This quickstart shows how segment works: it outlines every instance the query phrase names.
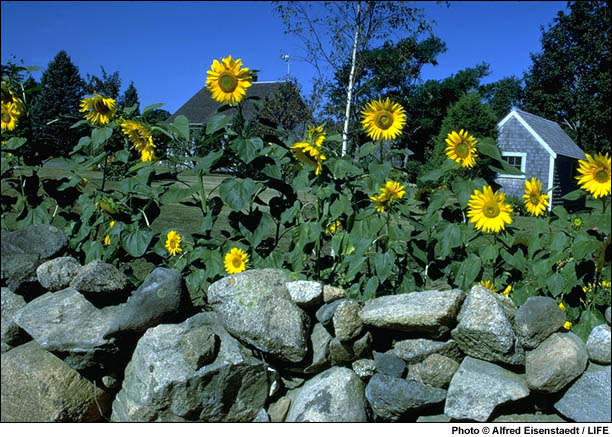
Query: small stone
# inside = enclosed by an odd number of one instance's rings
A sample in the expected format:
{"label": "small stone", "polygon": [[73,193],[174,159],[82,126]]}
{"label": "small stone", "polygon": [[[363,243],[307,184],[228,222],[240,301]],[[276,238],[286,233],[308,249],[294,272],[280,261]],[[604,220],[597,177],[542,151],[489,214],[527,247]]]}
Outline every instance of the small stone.
{"label": "small stone", "polygon": [[319,322],[327,329],[333,332],[333,316],[336,310],[339,305],[348,299],[340,299],[333,302],[324,304],[316,311],[315,316],[318,322]]}
{"label": "small stone", "polygon": [[608,307],[605,311],[605,318],[609,326],[610,324],[611,326],[611,307]]}
{"label": "small stone", "polygon": [[95,260],[82,267],[74,278],[69,282],[71,287],[81,292],[94,293],[110,293],[124,291],[128,283],[128,278],[113,265],[104,262],[100,260]]}
{"label": "small stone", "polygon": [[43,287],[50,291],[58,291],[67,288],[78,273],[82,266],[77,260],[72,257],[58,257],[43,263],[36,269],[36,273],[38,280]]}
{"label": "small stone", "polygon": [[359,311],[361,310],[361,306],[356,300],[343,300],[338,306],[332,316],[332,322],[334,329],[335,336],[341,341],[347,341],[356,338],[361,332],[363,327],[363,323],[359,317]]}
{"label": "small stone", "polygon": [[330,344],[333,338],[321,323],[316,323],[310,336],[310,341],[312,345],[312,363],[304,369],[304,373],[317,373],[330,364]]}
{"label": "small stone", "polygon": [[329,346],[331,365],[336,366],[348,364],[357,359],[369,356],[373,339],[372,335],[368,331],[360,339],[346,342],[342,342],[335,338],[332,339]]}
{"label": "small stone", "polygon": [[313,281],[300,280],[285,283],[291,296],[292,301],[298,305],[301,309],[308,309],[316,307],[323,303],[323,296],[322,287],[320,283]]}
{"label": "small stone", "polygon": [[440,415],[425,416],[421,416],[417,418],[416,422],[419,423],[443,423],[450,422],[452,418],[444,414],[438,414]]}
{"label": "small stone", "polygon": [[380,373],[398,378],[402,377],[406,368],[406,363],[400,358],[394,355],[387,353],[381,353],[374,351],[373,354],[376,365],[376,370]]}
{"label": "small stone", "polygon": [[271,397],[277,393],[280,388],[282,383],[280,375],[278,371],[272,367],[268,366],[267,371],[267,378],[269,387],[268,396]]}
{"label": "small stone", "polygon": [[389,352],[399,357],[409,364],[414,364],[422,361],[428,356],[434,353],[438,353],[460,362],[463,356],[455,341],[451,339],[444,342],[427,339],[409,339],[399,341],[395,343],[393,349]]}
{"label": "small stone", "polygon": [[111,390],[115,390],[119,388],[120,388],[120,383],[117,378],[113,376],[107,375],[102,377],[102,382],[107,389]]}
{"label": "small stone", "polygon": [[277,423],[284,422],[288,412],[291,404],[291,398],[284,396],[279,398],[276,402],[272,403],[268,409],[268,414],[270,418],[270,422]]}
{"label": "small stone", "polygon": [[371,359],[364,358],[357,360],[352,363],[352,369],[362,380],[366,381],[376,373],[377,367],[376,362]]}
{"label": "small stone", "polygon": [[456,361],[452,359],[439,354],[431,354],[423,362],[416,364],[410,366],[408,378],[417,380],[431,386],[441,388],[448,388],[453,376],[460,366]]}
{"label": "small stone", "polygon": [[589,358],[594,363],[605,365],[611,363],[611,354],[612,342],[611,329],[609,325],[603,324],[593,328],[587,340],[586,345]]}
{"label": "small stone", "polygon": [[293,377],[281,377],[281,381],[283,382],[284,387],[288,389],[288,390],[292,390],[302,386],[304,384],[305,380],[306,379],[299,377],[295,376]]}
{"label": "small stone", "polygon": [[341,299],[346,297],[346,293],[343,289],[326,285],[324,285],[323,290],[323,299],[325,303],[329,303],[336,300]]}

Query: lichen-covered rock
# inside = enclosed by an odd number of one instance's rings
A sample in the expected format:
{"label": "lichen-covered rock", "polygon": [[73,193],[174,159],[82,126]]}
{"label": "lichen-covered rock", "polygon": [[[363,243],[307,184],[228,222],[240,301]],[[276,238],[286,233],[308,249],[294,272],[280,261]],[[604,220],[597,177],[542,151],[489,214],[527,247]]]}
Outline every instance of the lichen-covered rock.
{"label": "lichen-covered rock", "polygon": [[36,270],[37,278],[42,287],[50,291],[58,291],[69,287],[70,283],[77,275],[82,266],[77,260],[72,257],[59,257],[42,263]]}
{"label": "lichen-covered rock", "polygon": [[583,373],[586,367],[588,359],[585,344],[578,336],[571,332],[553,334],[535,349],[527,352],[525,368],[527,382],[530,389],[542,392],[552,393],[559,391]]}
{"label": "lichen-covered rock", "polygon": [[378,297],[368,301],[359,314],[365,325],[407,332],[418,332],[427,334],[433,337],[438,338],[448,332],[455,323],[457,314],[465,296],[461,290],[438,291],[430,290],[403,294]]}
{"label": "lichen-covered rock", "polygon": [[560,329],[563,325],[566,319],[566,315],[559,307],[555,300],[549,297],[541,296],[532,296],[527,299],[516,312],[514,325],[515,331],[519,337],[524,348],[529,349],[533,349],[552,334]]}
{"label": "lichen-covered rock", "polygon": [[144,333],[148,328],[153,327],[161,323],[169,323],[182,321],[191,314],[189,298],[182,285],[182,277],[178,271],[159,267],[154,270],[132,294],[125,303],[120,306],[121,310],[117,315],[115,319],[104,334],[104,338],[115,338],[123,336]]}
{"label": "lichen-covered rock", "polygon": [[373,359],[362,358],[355,361],[353,361],[351,366],[353,370],[362,380],[366,381],[376,373],[377,368],[376,363]]}
{"label": "lichen-covered rock", "polygon": [[1,287],[1,294],[1,348],[2,353],[6,352],[15,346],[25,343],[31,339],[27,333],[17,324],[14,321],[14,317],[17,312],[26,305],[24,298],[12,292],[6,287]]}
{"label": "lichen-covered rock", "polygon": [[445,341],[439,341],[427,339],[408,339],[406,340],[397,341],[389,352],[404,360],[408,364],[414,364],[422,361],[428,356],[435,353],[443,355],[458,361],[462,360],[463,354],[453,339]]}
{"label": "lichen-covered rock", "polygon": [[555,409],[563,415],[577,422],[611,422],[611,375],[610,366],[606,366],[603,370],[588,370],[581,375],[568,389],[561,398],[554,405]]}
{"label": "lichen-covered rock", "polygon": [[413,379],[434,387],[447,389],[452,378],[459,367],[459,363],[452,359],[439,354],[431,354],[420,363],[414,364],[409,366],[409,372],[408,379]]}
{"label": "lichen-covered rock", "polygon": [[411,381],[382,374],[376,373],[369,381],[366,387],[365,392],[366,398],[375,414],[380,418],[387,421],[397,421],[402,419],[406,414],[413,414],[426,407],[442,403],[446,397],[447,391],[442,389],[431,387],[416,381]]}
{"label": "lichen-covered rock", "polygon": [[605,318],[609,326],[610,324],[611,326],[611,307],[609,306],[605,311]]}
{"label": "lichen-covered rock", "polygon": [[335,336],[338,340],[343,341],[351,340],[359,336],[363,327],[363,323],[359,317],[359,311],[361,310],[361,306],[356,300],[349,299],[341,302],[337,307],[332,316],[332,322]]}
{"label": "lichen-covered rock", "polygon": [[612,342],[611,329],[609,325],[603,324],[593,328],[587,340],[586,346],[589,358],[593,362],[604,365],[611,363],[611,354]]}
{"label": "lichen-covered rock", "polygon": [[133,422],[162,421],[249,422],[255,419],[265,404],[268,395],[267,368],[266,364],[257,359],[222,327],[214,313],[198,313],[181,324],[165,324],[149,329],[140,339],[125,372],[122,388],[113,402],[112,421]]}
{"label": "lichen-covered rock", "polygon": [[352,370],[342,367],[333,367],[308,380],[295,395],[286,418],[285,422],[367,422],[366,403],[364,392],[364,384],[361,380]]}
{"label": "lichen-covered rock", "polygon": [[476,286],[471,289],[462,306],[458,316],[459,323],[451,333],[452,337],[457,343],[460,349],[467,355],[487,361],[505,363],[515,365],[523,365],[525,361],[525,353],[520,341],[512,329],[513,313],[516,309],[510,299],[504,296],[498,295],[481,286]]}
{"label": "lichen-covered rock", "polygon": [[323,293],[321,283],[314,281],[310,281],[301,280],[295,281],[287,282],[286,286],[290,294],[292,301],[297,304],[300,308],[307,309],[318,307],[323,303]]}
{"label": "lichen-covered rock", "polygon": [[40,348],[36,342],[32,341],[17,347],[2,355],[1,362],[1,416],[3,422],[97,422],[103,420],[102,414],[106,415],[110,412],[112,396],[100,387],[94,387],[93,383],[86,379],[56,356]]}
{"label": "lichen-covered rock", "polygon": [[524,377],[492,363],[466,356],[451,381],[448,390],[444,413],[454,419],[469,419],[481,422],[487,421],[496,406],[509,401],[513,401],[527,397],[530,392]]}
{"label": "lichen-covered rock", "polygon": [[119,311],[119,307],[115,306],[98,309],[79,292],[71,288],[60,291],[47,293],[33,300],[15,314],[14,321],[23,329],[44,349],[61,356],[69,366],[79,371],[92,370],[103,370],[114,363],[114,358],[118,352],[118,346],[114,340],[103,338],[103,334],[108,328]]}
{"label": "lichen-covered rock", "polygon": [[324,285],[323,290],[323,299],[325,303],[329,303],[336,300],[341,299],[346,297],[346,291],[341,288],[335,287],[328,285]]}
{"label": "lichen-covered rock", "polygon": [[232,275],[216,282],[208,288],[208,301],[219,315],[220,320],[229,332],[242,341],[283,361],[301,362],[307,354],[307,343],[310,319],[306,313],[293,302],[286,286],[289,278],[281,270],[269,269],[255,269]]}

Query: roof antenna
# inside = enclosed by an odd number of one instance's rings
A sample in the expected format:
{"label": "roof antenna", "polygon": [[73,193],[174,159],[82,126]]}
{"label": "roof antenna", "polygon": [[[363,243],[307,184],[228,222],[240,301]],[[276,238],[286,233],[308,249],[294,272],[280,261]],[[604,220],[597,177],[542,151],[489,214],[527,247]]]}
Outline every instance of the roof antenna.
{"label": "roof antenna", "polygon": [[288,54],[282,54],[280,57],[281,59],[287,63],[287,77],[286,75],[287,80],[289,79],[290,69],[290,55]]}

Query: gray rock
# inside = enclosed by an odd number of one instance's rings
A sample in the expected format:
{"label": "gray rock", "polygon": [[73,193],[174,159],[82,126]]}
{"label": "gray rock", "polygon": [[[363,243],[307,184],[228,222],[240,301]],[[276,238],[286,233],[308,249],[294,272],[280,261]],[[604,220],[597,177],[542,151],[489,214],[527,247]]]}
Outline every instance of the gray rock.
{"label": "gray rock", "polygon": [[362,337],[357,340],[342,342],[335,338],[330,341],[329,350],[331,365],[333,366],[346,365],[358,359],[370,356],[373,337],[368,331]]}
{"label": "gray rock", "polygon": [[285,284],[288,282],[288,277],[281,270],[269,269],[255,269],[232,275],[216,282],[208,288],[208,303],[212,305],[226,329],[233,335],[244,342],[279,359],[295,363],[303,360],[307,353],[307,339],[310,321],[308,315],[293,302]]}
{"label": "gray rock", "polygon": [[451,421],[450,417],[444,414],[438,414],[440,415],[425,416],[421,416],[417,418],[416,422],[419,423],[446,423]]}
{"label": "gray rock", "polygon": [[324,285],[323,290],[323,298],[325,303],[329,303],[334,301],[338,299],[345,298],[347,293],[341,288],[331,286],[327,285]]}
{"label": "gray rock", "polygon": [[571,332],[553,334],[532,351],[527,352],[525,367],[527,382],[530,389],[543,392],[552,393],[559,391],[583,373],[586,367],[588,358],[585,345],[579,337]]}
{"label": "gray rock", "polygon": [[333,316],[335,312],[339,305],[348,300],[349,299],[343,298],[334,301],[323,305],[316,311],[315,316],[318,322],[322,324],[325,328],[333,332]]}
{"label": "gray rock", "polygon": [[288,390],[292,390],[302,386],[304,384],[305,380],[305,379],[300,377],[294,376],[290,377],[281,377],[284,387],[288,389]]}
{"label": "gray rock", "polygon": [[363,323],[359,317],[359,312],[361,309],[361,305],[355,300],[350,299],[341,302],[338,306],[333,314],[332,321],[335,336],[338,340],[343,341],[351,340],[360,335],[363,327]]}
{"label": "gray rock", "polygon": [[364,395],[364,384],[361,380],[352,370],[341,367],[332,367],[309,380],[299,390],[292,401],[285,422],[367,422],[366,407],[366,401]]}
{"label": "gray rock", "polygon": [[50,291],[55,291],[62,290],[68,287],[73,279],[78,273],[82,266],[77,260],[72,257],[59,257],[42,263],[36,270],[36,275],[39,282],[44,288]]}
{"label": "gray rock", "polygon": [[271,422],[270,417],[269,417],[267,412],[266,412],[265,408],[261,408],[254,419],[250,422],[257,423],[267,423]]}
{"label": "gray rock", "polygon": [[481,422],[487,421],[496,406],[509,401],[513,401],[527,397],[530,393],[523,375],[518,375],[495,364],[470,357],[466,357],[453,377],[449,386],[444,413],[454,419],[469,419]]}
{"label": "gray rock", "polygon": [[452,339],[445,341],[438,341],[427,339],[410,339],[406,340],[397,341],[389,352],[404,360],[408,364],[414,364],[422,361],[428,356],[434,353],[443,355],[458,361],[462,360],[463,355],[456,342]]}
{"label": "gray rock", "polygon": [[320,322],[314,325],[310,338],[310,342],[312,345],[312,360],[309,366],[304,369],[304,373],[314,373],[318,372],[330,364],[330,344],[333,338]]}
{"label": "gray rock", "polygon": [[[126,369],[122,386],[113,403],[111,420],[123,422],[143,422],[158,421],[165,422],[188,421],[221,422],[251,422],[265,405],[269,389],[267,381],[266,364],[254,358],[250,350],[243,346],[226,331],[218,321],[215,313],[205,312],[196,315],[179,324],[164,324],[147,330],[138,343]],[[196,349],[211,350],[218,340],[218,351],[213,361],[194,370],[190,357]],[[200,340],[185,340],[185,336],[194,331],[203,334]],[[210,330],[216,335],[211,337]]]}
{"label": "gray rock", "polygon": [[307,309],[313,308],[319,306],[323,303],[323,293],[321,284],[314,281],[309,281],[301,280],[299,281],[287,282],[286,286],[290,294],[292,301],[297,304],[300,308]]}
{"label": "gray rock", "polygon": [[515,365],[523,365],[525,361],[525,354],[519,339],[513,330],[512,323],[514,306],[509,298],[496,294],[481,286],[474,286],[468,295],[457,318],[459,322],[455,329],[451,332],[452,337],[457,343],[460,349],[467,355],[487,361],[505,363]]}
{"label": "gray rock", "polygon": [[593,328],[587,340],[586,346],[589,358],[593,362],[604,365],[611,363],[611,354],[612,342],[611,329],[609,325],[603,324]]}
{"label": "gray rock", "polygon": [[465,296],[461,290],[438,291],[430,290],[397,295],[384,296],[370,300],[365,305],[359,314],[363,322],[367,325],[407,332],[422,332],[437,338],[448,332],[455,323],[456,315]]}
{"label": "gray rock", "polygon": [[276,402],[272,403],[268,409],[268,414],[270,418],[270,422],[277,423],[284,422],[288,412],[291,404],[291,398],[284,396],[279,398]]}
{"label": "gray rock", "polygon": [[6,352],[13,347],[24,343],[30,340],[29,336],[19,325],[14,322],[14,316],[21,308],[25,307],[26,303],[23,297],[12,292],[6,287],[1,287],[1,335],[2,353]]}
{"label": "gray rock", "polygon": [[121,384],[119,380],[114,376],[108,375],[106,375],[101,378],[103,384],[107,389],[112,390],[114,391],[119,389]]}
{"label": "gray rock", "polygon": [[97,422],[103,419],[97,405],[105,416],[110,412],[112,397],[100,387],[96,387],[56,356],[40,348],[35,341],[16,347],[1,356],[1,416],[3,422]]}
{"label": "gray rock", "polygon": [[184,314],[188,309],[188,297],[182,286],[182,277],[177,270],[158,267],[153,271],[121,307],[120,312],[104,334],[104,338],[111,338],[131,334],[140,334],[160,323],[166,323],[175,322],[185,318]]}
{"label": "gray rock", "polygon": [[120,292],[124,290],[128,284],[128,278],[113,265],[104,262],[100,260],[95,260],[84,266],[79,270],[77,274],[70,283],[71,287],[81,292],[94,293],[105,293]]}
{"label": "gray rock", "polygon": [[425,360],[420,363],[410,365],[408,379],[413,379],[434,387],[442,388],[446,389],[459,367],[459,363],[452,359],[439,354],[433,354],[428,356]]}
{"label": "gray rock", "polygon": [[493,422],[520,423],[542,423],[546,422],[553,423],[565,423],[566,421],[558,415],[552,414],[539,414],[514,414],[502,415],[494,419]]}
{"label": "gray rock", "polygon": [[414,414],[426,407],[441,403],[446,397],[446,390],[427,386],[417,381],[409,381],[378,373],[369,380],[365,390],[365,396],[377,417],[387,421],[396,421],[400,420],[407,414]]}
{"label": "gray rock", "polygon": [[36,224],[23,229],[12,232],[2,232],[2,242],[6,241],[20,248],[26,252],[38,254],[39,258],[44,260],[53,258],[61,254],[68,247],[68,241],[64,233],[59,229],[51,225],[45,224]]}
{"label": "gray rock", "polygon": [[561,310],[555,300],[549,297],[541,296],[533,296],[528,298],[516,313],[514,325],[515,331],[522,343],[524,349],[534,349],[543,341],[562,327],[566,319],[565,311]]}
{"label": "gray rock", "polygon": [[63,357],[64,361],[71,367],[77,370],[103,370],[113,363],[113,358],[118,352],[118,347],[114,341],[103,338],[103,334],[108,328],[119,311],[119,306],[98,309],[79,292],[71,288],[56,292],[49,292],[33,300],[15,314],[15,322],[22,328],[44,349]]}
{"label": "gray rock", "polygon": [[611,378],[610,365],[604,371],[587,371],[571,385],[560,400],[554,404],[555,409],[563,415],[577,422],[611,422]]}
{"label": "gray rock", "polygon": [[378,372],[383,374],[397,378],[401,378],[406,370],[406,365],[405,361],[398,357],[394,355],[387,353],[382,353],[374,351],[373,356],[376,364],[376,368]]}
{"label": "gray rock", "polygon": [[353,370],[362,380],[366,381],[375,374],[377,369],[376,362],[371,359],[363,358],[353,362],[351,366]]}
{"label": "gray rock", "polygon": [[609,326],[610,324],[611,326],[611,307],[609,306],[605,311],[605,318]]}

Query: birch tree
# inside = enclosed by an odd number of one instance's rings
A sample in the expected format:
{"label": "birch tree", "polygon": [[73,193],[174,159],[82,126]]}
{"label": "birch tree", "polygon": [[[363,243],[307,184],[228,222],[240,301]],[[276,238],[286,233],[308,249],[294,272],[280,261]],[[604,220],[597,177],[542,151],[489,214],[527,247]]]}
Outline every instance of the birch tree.
{"label": "birch tree", "polygon": [[354,100],[354,88],[358,77],[360,54],[391,38],[414,36],[431,30],[429,21],[425,17],[423,9],[415,7],[416,2],[394,1],[368,1],[308,2],[293,1],[281,2],[273,2],[275,12],[280,16],[286,28],[285,33],[294,34],[302,44],[303,55],[295,57],[311,64],[315,70],[313,94],[310,102],[314,113],[323,99],[334,72],[340,70],[350,58],[351,70],[346,87],[346,103],[343,121],[343,134],[342,156],[346,155],[348,148],[348,129],[351,113],[351,106]]}

